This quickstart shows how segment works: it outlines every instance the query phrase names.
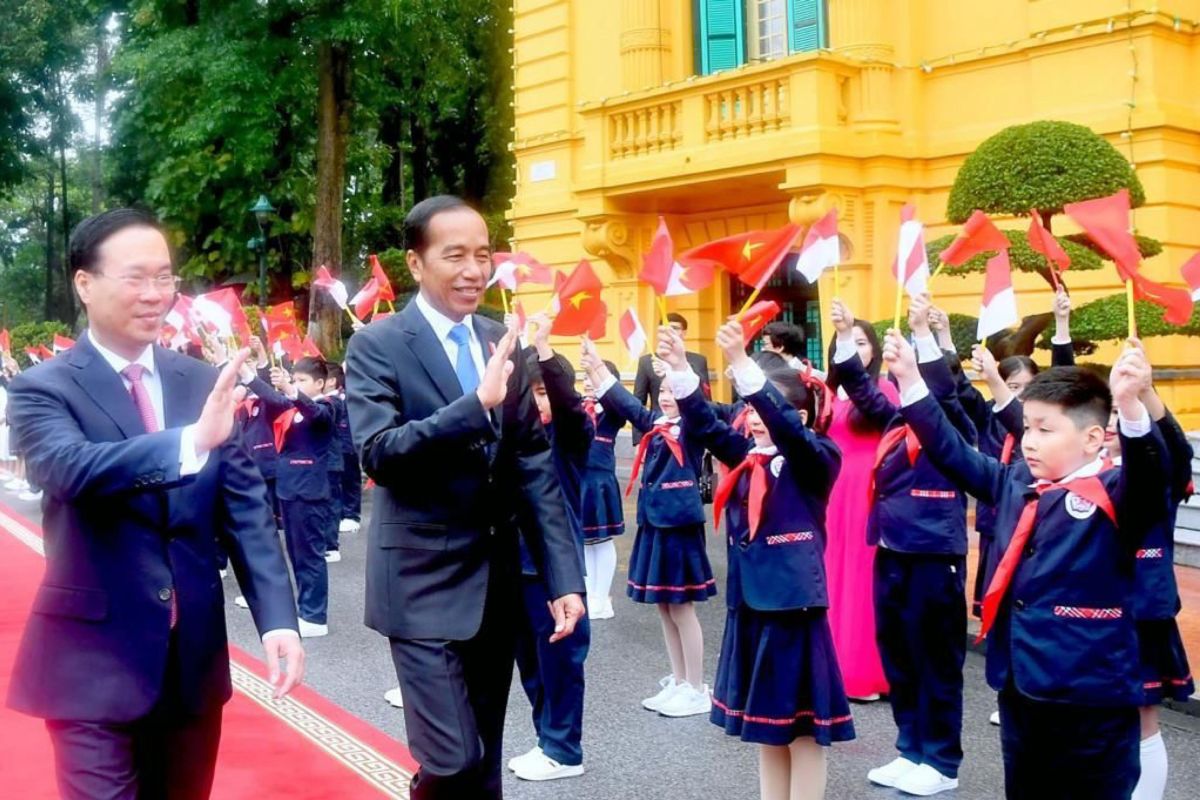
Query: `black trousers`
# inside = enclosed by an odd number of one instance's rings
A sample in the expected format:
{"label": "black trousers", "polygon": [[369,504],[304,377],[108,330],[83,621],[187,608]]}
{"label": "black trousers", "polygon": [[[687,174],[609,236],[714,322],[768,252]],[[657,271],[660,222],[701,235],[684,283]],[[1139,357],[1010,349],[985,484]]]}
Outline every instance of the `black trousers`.
{"label": "black trousers", "polygon": [[956,778],[963,756],[961,741],[964,667],[966,644],[965,557],[898,553],[880,546],[876,551],[874,567],[874,590],[877,638],[883,667],[890,689],[889,697],[898,733],[896,746],[901,755],[916,763],[928,764],[947,777]]}
{"label": "black trousers", "polygon": [[54,750],[57,783],[62,800],[205,800],[211,793],[221,729],[222,707],[218,705],[199,715],[182,712],[179,708],[178,666],[172,646],[161,698],[146,716],[133,722],[120,724],[65,720],[47,720],[46,724]]}
{"label": "black trousers", "polygon": [[1137,707],[1095,707],[1037,701],[1022,695],[1011,685],[999,693],[1002,750],[1005,770],[1006,800],[1129,800],[1140,776],[1140,721]]}
{"label": "black trousers", "polygon": [[362,488],[362,474],[357,455],[352,452],[344,454],[343,470],[341,474],[342,484],[342,496],[341,519],[350,519],[357,522],[361,520]]}
{"label": "black trousers", "polygon": [[482,624],[475,637],[467,641],[390,639],[392,656],[404,698],[404,715],[410,750],[421,767],[411,783],[411,800],[497,800],[502,797],[501,761],[503,728],[515,656],[515,621],[520,613],[519,586],[493,563]]}

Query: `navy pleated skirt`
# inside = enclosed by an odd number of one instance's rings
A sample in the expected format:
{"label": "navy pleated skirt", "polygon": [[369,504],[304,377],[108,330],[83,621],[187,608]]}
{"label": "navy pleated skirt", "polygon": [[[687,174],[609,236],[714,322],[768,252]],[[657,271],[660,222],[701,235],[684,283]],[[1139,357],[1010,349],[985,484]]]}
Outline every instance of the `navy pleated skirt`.
{"label": "navy pleated skirt", "polygon": [[1187,657],[1176,620],[1172,618],[1160,620],[1141,620],[1136,623],[1139,645],[1141,675],[1143,683],[1143,706],[1158,705],[1166,698],[1184,702],[1194,693],[1195,689]]}
{"label": "navy pleated skirt", "polygon": [[652,604],[667,603],[672,604],[703,601],[716,594],[716,583],[705,548],[705,527],[701,524],[660,529],[650,525],[639,526],[631,554],[626,594],[635,602]]}
{"label": "navy pleated skirt", "polygon": [[602,541],[623,534],[625,530],[624,514],[621,491],[615,474],[606,470],[588,469],[583,476],[581,488],[581,499],[584,542]]}

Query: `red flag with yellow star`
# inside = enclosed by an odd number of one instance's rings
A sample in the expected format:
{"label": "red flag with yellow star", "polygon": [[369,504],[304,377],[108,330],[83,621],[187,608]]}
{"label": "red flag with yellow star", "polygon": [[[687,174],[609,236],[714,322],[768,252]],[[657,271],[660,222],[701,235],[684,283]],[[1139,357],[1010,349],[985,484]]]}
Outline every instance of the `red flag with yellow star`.
{"label": "red flag with yellow star", "polygon": [[576,336],[591,332],[598,328],[597,318],[603,319],[606,315],[606,308],[601,298],[602,284],[588,260],[584,259],[577,266],[557,287],[551,303],[555,315],[551,330],[554,335]]}
{"label": "red flag with yellow star", "polygon": [[377,255],[371,253],[368,257],[370,268],[371,276],[376,280],[379,291],[379,300],[387,302],[395,301],[396,297],[394,290],[386,273],[383,269]]}
{"label": "red flag with yellow star", "polygon": [[744,312],[741,318],[743,329],[744,342],[747,347],[763,328],[780,313],[781,308],[776,301],[767,300],[757,302]]}
{"label": "red flag with yellow star", "polygon": [[691,249],[680,255],[679,261],[685,268],[695,265],[715,263],[746,284],[757,288],[765,285],[789,251],[802,229],[799,225],[789,224],[775,230],[749,232],[719,239]]}

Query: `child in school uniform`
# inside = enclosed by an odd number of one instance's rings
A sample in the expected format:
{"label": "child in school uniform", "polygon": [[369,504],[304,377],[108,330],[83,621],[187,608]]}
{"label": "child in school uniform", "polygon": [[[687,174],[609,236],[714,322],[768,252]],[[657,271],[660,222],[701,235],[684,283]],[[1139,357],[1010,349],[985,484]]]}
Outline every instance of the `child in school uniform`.
{"label": "child in school uniform", "polygon": [[671,718],[710,713],[711,703],[708,687],[703,681],[703,635],[694,605],[716,594],[715,580],[705,549],[705,515],[698,484],[704,447],[687,435],[682,426],[676,402],[665,380],[658,395],[661,417],[644,408],[601,361],[590,344],[586,345],[581,363],[606,410],[627,420],[637,429],[648,430],[639,443],[628,492],[641,477],[638,501],[638,528],[630,560],[627,594],[634,602],[657,605],[672,672],[660,681],[660,691],[642,702],[643,707]]}
{"label": "child in school uniform", "polygon": [[[1167,783],[1168,759],[1159,726],[1159,707],[1166,698],[1185,702],[1196,690],[1176,618],[1181,606],[1174,569],[1174,527],[1179,503],[1186,501],[1193,491],[1191,465],[1193,451],[1182,429],[1149,382],[1139,395],[1166,447],[1169,469],[1169,505],[1166,517],[1150,527],[1135,554],[1135,588],[1130,609],[1137,629],[1142,697],[1139,713],[1141,738],[1139,750],[1141,774],[1131,800],[1162,800]],[[1117,467],[1123,465],[1117,415],[1113,412],[1105,433],[1105,455]]]}
{"label": "child in school uniform", "polygon": [[[899,410],[870,377],[856,353],[853,316],[838,299],[833,301],[833,322],[838,334],[834,360],[840,381],[857,410],[885,432],[878,447],[869,498],[868,543],[876,545],[873,582],[877,637],[897,731],[897,759],[868,773],[868,781],[923,797],[957,788],[962,752],[963,667],[966,647],[966,498],[926,456],[899,414]],[[911,301],[909,325],[922,351],[921,370],[957,430],[973,442],[976,431],[958,401],[952,374],[928,326],[929,300],[925,295]]]}
{"label": "child in school uniform", "polygon": [[[343,465],[340,475],[341,480],[340,495],[340,520],[338,528],[340,533],[355,533],[361,529],[362,475],[357,453],[354,446],[348,413],[343,413],[337,423],[337,431]],[[328,364],[327,391],[335,392],[344,407],[346,400],[344,385],[344,368],[338,364]]]}
{"label": "child in school uniform", "polygon": [[[575,777],[584,774],[582,739],[584,692],[584,666],[590,643],[590,624],[587,619],[580,620],[572,637],[554,642],[555,621],[548,611],[551,597],[523,539],[521,543],[523,613],[517,635],[517,663],[523,688],[531,704],[537,743],[530,751],[509,761],[508,766],[521,780],[542,781]],[[526,357],[532,392],[549,439],[554,464],[566,504],[570,523],[576,537],[579,562],[583,566],[583,531],[580,523],[582,484],[594,433],[593,424],[584,409],[582,397],[574,390],[574,367],[549,346],[550,319],[543,314],[529,320],[536,328]]]}
{"label": "child in school uniform", "polygon": [[276,389],[292,402],[293,407],[276,418],[274,426],[278,457],[276,489],[283,515],[286,545],[297,585],[299,630],[302,637],[310,638],[327,635],[328,573],[324,556],[331,513],[327,453],[334,441],[334,413],[330,404],[318,401],[324,391],[325,365],[321,359],[306,357],[296,362],[290,375],[280,367],[272,368],[272,381]]}
{"label": "child in school uniform", "polygon": [[[622,498],[616,475],[615,443],[617,435],[626,423],[625,419],[607,411],[595,397],[595,388],[585,376],[583,383],[584,392],[583,407],[591,421],[595,432],[582,480],[582,527],[584,539],[585,573],[589,618],[593,620],[611,619],[614,615],[611,593],[617,558],[614,538],[624,534],[625,526]],[[611,375],[618,375],[619,371],[613,362],[604,361]]]}
{"label": "child in school uniform", "polygon": [[[1022,441],[1024,463],[1008,466],[975,451],[952,426],[927,392],[910,345],[893,331],[888,336],[884,356],[901,387],[902,413],[930,459],[963,490],[997,507],[995,538],[984,600],[981,636],[987,636],[987,678],[999,695],[1007,798],[1102,800],[1129,799],[1139,776],[1139,704],[1142,699],[1137,635],[1132,613],[1135,555],[1147,532],[1168,514],[1167,448],[1139,397],[1151,373],[1141,352],[1127,349],[1114,366],[1109,384],[1083,368],[1055,367],[1037,376],[1022,392],[1025,432]],[[1105,427],[1114,403],[1119,412],[1124,464],[1116,469],[1102,457]]]}
{"label": "child in school uniform", "polygon": [[718,331],[717,344],[726,353],[739,394],[746,400],[749,438],[722,420],[697,390],[699,382],[686,363],[682,340],[667,328],[660,336],[660,353],[672,368],[668,377],[690,435],[704,443],[728,469],[716,491],[713,510],[728,544],[727,616],[713,696],[711,721],[730,735],[760,745],[760,789],[763,800],[818,800],[824,796],[827,768],[824,748],[834,742],[854,739],[854,728],[826,613],[828,598],[823,556],[828,498],[841,465],[840,453],[831,439],[807,426],[816,417],[814,400],[795,369],[776,356],[779,363],[765,370],[744,353],[742,325],[733,320]]}

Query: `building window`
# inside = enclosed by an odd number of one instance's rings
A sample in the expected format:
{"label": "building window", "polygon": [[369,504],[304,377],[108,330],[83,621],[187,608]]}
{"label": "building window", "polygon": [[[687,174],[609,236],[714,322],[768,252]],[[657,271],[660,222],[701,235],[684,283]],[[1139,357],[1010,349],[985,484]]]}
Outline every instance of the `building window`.
{"label": "building window", "polygon": [[827,26],[827,0],[694,0],[696,43],[696,72],[703,75],[739,66],[748,62],[757,62],[828,47]]}

